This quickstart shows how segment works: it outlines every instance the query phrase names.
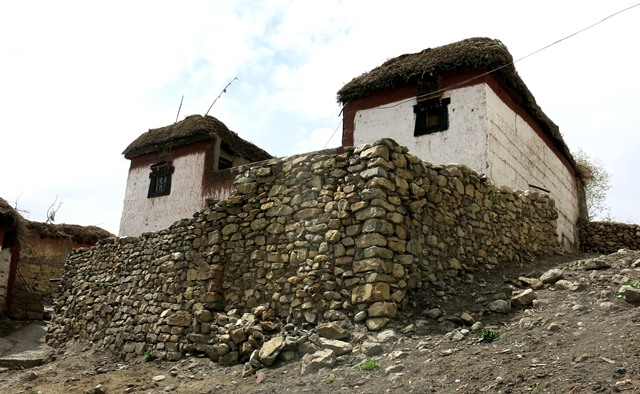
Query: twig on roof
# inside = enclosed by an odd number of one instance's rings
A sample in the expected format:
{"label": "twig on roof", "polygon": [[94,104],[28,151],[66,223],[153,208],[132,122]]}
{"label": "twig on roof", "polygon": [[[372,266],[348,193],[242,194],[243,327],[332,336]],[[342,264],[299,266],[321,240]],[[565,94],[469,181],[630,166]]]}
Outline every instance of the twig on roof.
{"label": "twig on roof", "polygon": [[207,111],[206,110],[205,116],[207,116],[209,112],[215,103],[221,96],[224,93],[226,93],[227,89],[232,83],[234,81],[238,79],[238,75],[235,76],[223,89],[218,96],[213,102]]}
{"label": "twig on roof", "polygon": [[184,97],[184,95],[182,95],[181,101],[179,107],[175,122],[174,123],[174,124],[178,122],[178,119],[182,105]]}

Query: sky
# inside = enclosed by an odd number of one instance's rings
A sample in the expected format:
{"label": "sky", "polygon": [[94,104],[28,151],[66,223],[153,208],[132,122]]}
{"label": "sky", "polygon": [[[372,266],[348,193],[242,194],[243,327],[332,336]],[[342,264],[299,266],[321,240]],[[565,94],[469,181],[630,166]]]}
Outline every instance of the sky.
{"label": "sky", "polygon": [[[500,39],[517,60],[639,2],[623,0],[455,1],[446,2],[337,0],[310,1],[280,0],[258,1],[24,1],[0,3],[0,169],[0,195],[21,211],[29,220],[45,221],[49,206],[61,202],[54,222],[100,226],[117,235],[129,163],[121,154],[128,144],[148,129],[173,124],[184,95],[179,120],[190,114],[204,114],[224,87],[233,81],[209,112],[245,139],[280,157],[340,145],[342,125],[336,92],[350,80],[394,57],[476,36]],[[640,145],[640,53],[637,49],[640,32],[640,7],[634,7],[514,64],[543,110],[558,126],[572,152],[581,149],[611,173],[611,187],[606,201],[614,221],[640,223],[640,177],[638,173]]]}

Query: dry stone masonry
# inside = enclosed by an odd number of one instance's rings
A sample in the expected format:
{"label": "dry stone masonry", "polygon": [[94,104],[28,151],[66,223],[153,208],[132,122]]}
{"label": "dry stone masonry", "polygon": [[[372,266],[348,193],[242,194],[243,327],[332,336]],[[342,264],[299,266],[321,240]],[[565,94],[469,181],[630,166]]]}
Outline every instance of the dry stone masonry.
{"label": "dry stone masonry", "polygon": [[454,280],[473,280],[474,272],[501,264],[532,261],[535,257],[558,250],[555,203],[545,195],[497,188],[488,179],[462,166],[434,166],[423,162],[390,139],[359,147],[350,147],[267,161],[245,169],[236,180],[234,195],[162,231],[133,238],[112,238],[98,243],[95,247],[75,252],[69,258],[48,339],[54,347],[74,338],[136,357],[150,351],[163,358],[177,359],[186,353],[201,352],[224,364],[234,364],[259,354],[265,341],[272,347],[286,347],[292,344],[272,342],[277,332],[329,322],[364,323],[369,330],[379,330],[416,302],[420,290],[434,285],[444,286]]}
{"label": "dry stone masonry", "polygon": [[597,253],[612,253],[620,249],[625,249],[640,250],[640,225],[636,224],[629,224],[613,222],[592,222],[581,226],[580,233],[580,239],[581,247],[584,252]]}

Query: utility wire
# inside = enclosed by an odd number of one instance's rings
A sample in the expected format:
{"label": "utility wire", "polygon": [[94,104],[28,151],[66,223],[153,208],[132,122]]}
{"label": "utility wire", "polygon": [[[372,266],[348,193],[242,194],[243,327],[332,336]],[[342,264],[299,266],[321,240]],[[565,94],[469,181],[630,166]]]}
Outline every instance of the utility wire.
{"label": "utility wire", "polygon": [[341,119],[336,127],[334,131],[329,138],[329,139],[322,149],[326,149],[332,139],[338,130],[340,126],[342,123],[342,119]]}
{"label": "utility wire", "polygon": [[[459,82],[435,91],[418,96],[415,99],[418,99],[440,93],[446,90],[460,86],[493,73],[518,62],[525,59],[575,36],[596,26],[611,18],[638,6],[640,6],[640,2],[636,2],[636,3],[614,13],[590,25],[571,34],[553,42],[537,50],[509,63],[503,65],[481,74]],[[392,108],[407,102],[415,100],[413,98],[408,98],[389,105],[385,105],[378,107],[383,109]]]}

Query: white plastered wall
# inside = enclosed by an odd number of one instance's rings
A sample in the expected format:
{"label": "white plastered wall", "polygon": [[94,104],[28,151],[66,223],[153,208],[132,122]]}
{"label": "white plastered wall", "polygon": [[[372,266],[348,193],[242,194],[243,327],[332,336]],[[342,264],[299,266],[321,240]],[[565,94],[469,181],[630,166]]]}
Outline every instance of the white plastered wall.
{"label": "white plastered wall", "polygon": [[175,222],[184,218],[189,218],[204,207],[204,199],[202,195],[202,183],[205,153],[194,153],[189,155],[175,158],[172,163],[174,167],[174,172],[172,176],[170,194],[166,196],[147,198],[150,179],[150,168],[134,168],[129,171],[125,196],[123,212],[120,227],[120,236],[136,236],[146,232],[153,232],[167,228]]}
{"label": "white plastered wall", "polygon": [[487,84],[482,83],[445,92],[444,97],[450,97],[448,130],[417,137],[413,135],[415,119],[413,110],[416,100],[404,100],[357,112],[354,121],[354,146],[369,143],[381,138],[392,138],[423,160],[436,164],[464,164],[480,174],[484,173],[498,186],[504,185],[514,189],[527,190],[531,184],[551,191],[550,195],[555,199],[559,215],[558,224],[559,239],[569,251],[574,249],[577,235],[575,225],[578,218],[577,192],[574,178],[556,155],[527,123],[504,103]]}
{"label": "white plastered wall", "polygon": [[485,100],[486,95],[481,84],[446,92],[444,97],[450,97],[451,101],[448,107],[449,115],[449,126],[448,130],[420,136],[414,137],[415,117],[413,110],[416,100],[405,100],[384,105],[380,107],[358,111],[355,116],[354,125],[354,146],[369,143],[382,138],[392,138],[401,145],[406,146],[410,152],[425,161],[436,164],[446,164],[453,163],[464,164],[479,173],[486,173],[488,163],[486,154],[487,150]]}
{"label": "white plastered wall", "polygon": [[525,120],[510,109],[495,93],[491,88],[485,85],[486,89],[487,114],[489,122],[488,137],[488,157],[491,164],[486,174],[498,185],[505,185],[515,189],[539,191],[529,185],[540,187],[550,191],[549,195],[554,199],[559,214],[558,223],[558,237],[566,249],[573,250],[577,239],[576,225],[579,214],[576,181],[567,168],[553,151],[531,127]]}

